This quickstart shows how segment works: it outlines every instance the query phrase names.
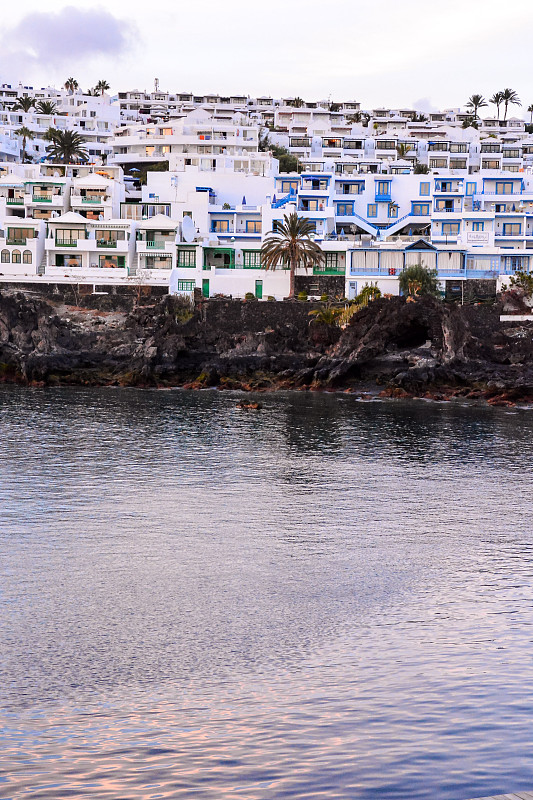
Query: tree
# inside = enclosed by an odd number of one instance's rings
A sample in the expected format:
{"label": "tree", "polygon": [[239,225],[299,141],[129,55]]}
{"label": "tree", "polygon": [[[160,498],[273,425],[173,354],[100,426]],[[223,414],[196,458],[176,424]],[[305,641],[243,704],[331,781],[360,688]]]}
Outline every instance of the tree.
{"label": "tree", "polygon": [[510,104],[514,105],[521,106],[521,103],[516,92],[508,87],[501,92],[502,100],[504,107],[504,122],[507,118],[508,107]]}
{"label": "tree", "polygon": [[291,172],[301,172],[301,166],[297,156],[291,153],[284,147],[270,143],[269,148],[275,158],[277,158],[279,162],[279,171],[284,173]]}
{"label": "tree", "polygon": [[69,77],[65,82],[64,87],[69,93],[73,94],[79,87],[77,80],[71,77]]}
{"label": "tree", "polygon": [[398,159],[402,159],[406,156],[408,152],[412,150],[412,146],[410,144],[406,143],[400,143],[396,145],[396,150],[398,158]]}
{"label": "tree", "polygon": [[300,108],[304,106],[304,102],[302,98],[300,97],[296,97],[288,104],[295,108]]}
{"label": "tree", "polygon": [[421,113],[418,113],[415,111],[412,117],[412,121],[415,122],[424,122],[428,120],[428,118],[425,114]]}
{"label": "tree", "polygon": [[332,112],[339,112],[341,108],[341,107],[340,103],[331,102],[329,105],[329,111]]}
{"label": "tree", "polygon": [[429,169],[428,165],[419,163],[416,163],[413,170],[414,174],[427,174],[429,173]]}
{"label": "tree", "polygon": [[483,96],[479,94],[473,94],[469,99],[465,107],[473,111],[475,121],[478,117],[478,110],[483,107],[487,107],[488,104]]}
{"label": "tree", "polygon": [[289,299],[294,299],[295,293],[295,268],[300,265],[306,268],[318,264],[324,264],[325,256],[318,244],[311,239],[310,235],[314,230],[314,226],[307,220],[298,216],[297,211],[290,214],[284,216],[283,223],[278,223],[277,230],[268,234],[261,248],[261,261],[266,269],[274,269],[280,265],[290,268],[290,284]]}
{"label": "tree", "polygon": [[500,91],[494,94],[492,98],[490,98],[489,102],[495,105],[497,109],[497,115],[498,121],[500,118],[500,107],[503,101],[502,92]]}
{"label": "tree", "polygon": [[309,312],[309,316],[314,316],[314,321],[333,326],[339,325],[339,319],[344,312],[343,307],[337,307],[331,306],[328,302],[322,309],[315,309]]}
{"label": "tree", "polygon": [[463,120],[462,124],[462,128],[465,129],[472,127],[476,129],[478,129],[479,125],[475,117],[471,116],[469,116]]}
{"label": "tree", "polygon": [[530,124],[533,123],[533,104],[531,104],[528,108],[527,110],[530,114]]}
{"label": "tree", "polygon": [[57,107],[55,103],[51,101],[44,100],[37,103],[36,110],[39,113],[47,115],[54,115],[57,111]]}
{"label": "tree", "polygon": [[35,99],[30,97],[19,97],[16,104],[13,108],[13,110],[21,110],[26,113],[27,113],[34,107],[35,103]]}
{"label": "tree", "polygon": [[35,133],[24,125],[18,129],[14,131],[15,135],[22,137],[22,143],[21,160],[23,164],[26,160],[26,146],[27,140],[31,140],[35,138]]}
{"label": "tree", "polygon": [[50,128],[45,136],[51,143],[47,148],[47,153],[50,158],[65,163],[73,163],[84,162],[88,160],[88,153],[84,146],[87,142],[79,133],[69,130],[59,130]]}
{"label": "tree", "polygon": [[422,264],[409,266],[401,272],[399,279],[399,287],[403,294],[414,298],[423,295],[428,295],[436,297],[440,297],[439,283],[436,270],[429,270]]}
{"label": "tree", "polygon": [[110,89],[110,85],[104,79],[100,79],[102,80],[99,80],[95,87],[96,91],[102,96],[104,93]]}

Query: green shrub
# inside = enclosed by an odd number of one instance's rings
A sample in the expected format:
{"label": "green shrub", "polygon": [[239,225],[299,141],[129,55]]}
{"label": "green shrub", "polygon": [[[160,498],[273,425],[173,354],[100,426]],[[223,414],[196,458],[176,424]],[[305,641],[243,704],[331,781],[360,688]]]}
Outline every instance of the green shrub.
{"label": "green shrub", "polygon": [[308,298],[307,292],[303,291],[302,291],[298,293],[297,298],[300,301],[305,302],[309,299]]}
{"label": "green shrub", "polygon": [[248,301],[254,301],[257,299],[254,293],[250,292],[247,292],[245,295],[245,300]]}
{"label": "green shrub", "polygon": [[327,294],[322,294],[324,295],[321,295],[320,299],[322,302],[326,302],[330,299],[329,298]]}
{"label": "green shrub", "polygon": [[426,295],[437,297],[441,296],[437,274],[437,270],[431,270],[421,264],[408,267],[401,272],[399,279],[399,287],[403,294],[412,297],[416,297]]}
{"label": "green shrub", "polygon": [[270,295],[267,297],[267,301],[275,301],[275,297]]}

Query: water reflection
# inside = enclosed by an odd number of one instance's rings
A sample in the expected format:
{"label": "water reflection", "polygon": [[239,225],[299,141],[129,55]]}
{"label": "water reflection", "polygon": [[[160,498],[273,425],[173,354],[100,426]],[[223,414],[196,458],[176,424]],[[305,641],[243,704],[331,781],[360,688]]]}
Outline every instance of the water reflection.
{"label": "water reflection", "polygon": [[532,634],[530,506],[533,416],[447,404],[360,403],[348,396],[297,394],[262,396],[263,413],[239,412],[232,394],[90,390],[27,390],[0,388],[2,525],[0,529],[0,686],[5,721],[0,740],[0,797],[184,797],[465,798],[528,788],[533,727],[530,651]]}

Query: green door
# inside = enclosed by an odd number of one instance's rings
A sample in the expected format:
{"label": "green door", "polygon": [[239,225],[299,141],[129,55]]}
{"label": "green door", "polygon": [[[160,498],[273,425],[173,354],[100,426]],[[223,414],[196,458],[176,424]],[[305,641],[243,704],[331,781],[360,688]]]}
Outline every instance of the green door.
{"label": "green door", "polygon": [[258,300],[262,299],[263,293],[263,281],[261,280],[256,280],[255,283],[255,296]]}
{"label": "green door", "polygon": [[203,279],[202,282],[202,294],[204,298],[209,298],[209,279]]}

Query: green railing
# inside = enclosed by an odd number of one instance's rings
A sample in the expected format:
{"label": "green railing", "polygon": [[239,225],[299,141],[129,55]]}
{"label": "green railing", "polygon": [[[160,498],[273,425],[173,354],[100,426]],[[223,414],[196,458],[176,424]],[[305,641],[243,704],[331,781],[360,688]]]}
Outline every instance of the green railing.
{"label": "green railing", "polygon": [[7,238],[6,243],[9,245],[26,245],[27,241],[26,238]]}
{"label": "green railing", "polygon": [[68,240],[56,238],[55,242],[56,246],[65,247],[76,247],[78,243],[78,240]]}
{"label": "green railing", "polygon": [[32,201],[35,202],[52,202],[52,196],[34,195],[32,197]]}
{"label": "green railing", "polygon": [[145,243],[147,248],[152,249],[165,249],[165,246],[166,242],[161,240],[157,240],[151,241],[147,240]]}
{"label": "green railing", "polygon": [[24,204],[24,199],[23,197],[20,197],[16,198],[7,198],[5,202],[9,205],[20,204]]}
{"label": "green railing", "polygon": [[82,203],[100,203],[104,202],[104,197],[90,197],[84,196],[80,199],[82,199]]}
{"label": "green railing", "polygon": [[329,266],[325,267],[315,265],[313,268],[313,275],[345,275],[345,270],[344,266]]}
{"label": "green railing", "polygon": [[117,241],[107,240],[97,240],[96,244],[97,248],[116,248],[117,246]]}

